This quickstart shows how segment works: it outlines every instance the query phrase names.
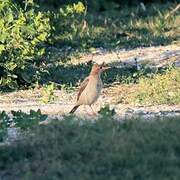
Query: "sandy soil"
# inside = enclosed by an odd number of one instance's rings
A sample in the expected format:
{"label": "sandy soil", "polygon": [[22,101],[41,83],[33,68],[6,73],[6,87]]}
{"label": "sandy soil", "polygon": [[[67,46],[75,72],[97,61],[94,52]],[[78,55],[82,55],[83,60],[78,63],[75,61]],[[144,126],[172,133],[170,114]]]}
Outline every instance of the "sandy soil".
{"label": "sandy soil", "polygon": [[[138,64],[147,64],[150,66],[158,67],[173,64],[179,67],[180,65],[180,47],[177,45],[170,45],[168,46],[164,46],[144,48],[139,48],[131,50],[122,50],[108,51],[101,49],[98,50],[92,54],[87,54],[83,55],[80,59],[72,60],[71,63],[84,63],[90,60],[92,60],[98,63],[102,63],[104,61],[107,63],[114,64],[115,66],[122,65],[122,61],[125,65],[128,63],[132,64],[135,63],[135,57],[137,60]],[[34,90],[29,90],[3,94],[0,95],[0,111],[21,110],[27,112],[31,109],[35,110],[40,109],[44,113],[49,114],[51,118],[53,116],[60,117],[64,114],[67,114],[73,106],[76,98],[76,89],[74,92],[68,93],[62,90],[60,91],[55,91],[55,95],[56,97],[54,103],[43,104],[40,99],[40,89],[36,89]],[[101,96],[98,100],[94,107],[97,111],[102,107],[110,103],[110,107],[115,109],[118,117],[134,116],[138,115],[142,115],[148,117],[152,116],[171,115],[180,115],[180,105],[170,106],[166,105],[152,106],[145,106],[134,104],[122,104],[117,102],[115,96],[119,95],[123,97],[123,93],[131,89],[125,85],[114,85],[104,89]],[[76,114],[79,116],[86,116],[86,112],[83,107],[80,107]],[[116,93],[118,88],[118,94]]]}

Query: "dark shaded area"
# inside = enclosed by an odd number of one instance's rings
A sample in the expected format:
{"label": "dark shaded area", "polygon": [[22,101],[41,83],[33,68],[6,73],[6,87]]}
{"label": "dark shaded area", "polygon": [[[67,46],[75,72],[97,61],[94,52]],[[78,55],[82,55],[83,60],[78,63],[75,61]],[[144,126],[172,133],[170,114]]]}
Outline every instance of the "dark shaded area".
{"label": "dark shaded area", "polygon": [[[141,3],[142,1],[145,5],[148,4],[157,3],[162,4],[170,2],[174,3],[178,3],[179,0],[82,0],[80,1],[82,2],[88,7],[88,11],[104,11],[108,9],[118,9],[124,6],[135,6]],[[40,5],[45,7],[45,9],[56,9],[64,5],[72,4],[74,3],[78,3],[80,0],[37,0],[36,3]],[[20,0],[13,0],[16,2],[22,5],[23,2]]]}
{"label": "dark shaded area", "polygon": [[[76,86],[78,86],[89,74],[91,70],[92,66],[94,62],[90,61],[86,63],[76,64],[78,65],[68,64],[56,64],[56,62],[49,61],[45,60],[43,60],[42,64],[44,65],[42,66],[27,66],[27,67],[24,71],[20,71],[23,76],[23,78],[20,76],[18,79],[18,83],[21,89],[27,88],[31,84],[36,82],[36,79],[38,79],[39,85],[43,85],[52,82],[56,83],[58,89],[62,87],[69,88]],[[101,76],[104,84],[106,85],[104,86],[110,86],[113,82],[119,83],[123,83],[127,84],[132,83],[137,83],[141,77],[151,77],[155,73],[157,74],[166,72],[166,69],[169,67],[153,68],[153,69],[147,66],[141,65],[136,64],[122,63],[117,60],[112,63],[107,65],[111,68],[105,72],[103,72]],[[6,87],[5,90],[7,91]]]}
{"label": "dark shaded area", "polygon": [[4,74],[5,72],[5,68],[1,66],[0,67],[0,79]]}
{"label": "dark shaded area", "polygon": [[[46,84],[49,82],[54,82],[60,85],[62,85],[66,87],[71,87],[76,86],[86,78],[89,74],[91,70],[92,66],[94,62],[90,61],[88,62],[75,65],[71,64],[65,65],[56,65],[52,63],[54,62],[47,62],[43,71],[44,72],[39,72],[39,82],[41,85]],[[102,79],[105,85],[108,86],[115,82],[120,83],[127,83],[125,84],[133,83],[137,83],[140,78],[145,77],[151,77],[154,73],[158,74],[159,73],[164,73],[168,67],[153,68],[153,69],[147,66],[143,65],[136,64],[122,63],[119,60],[115,61],[111,64],[106,64],[111,68],[105,72],[103,72],[102,77]],[[32,77],[33,79],[33,73],[32,75],[31,73]]]}
{"label": "dark shaded area", "polygon": [[62,121],[58,121],[54,120],[52,124],[42,125],[33,129],[33,136],[28,136],[23,140],[9,146],[0,147],[0,177],[3,179],[13,180],[26,179],[32,180],[33,179],[67,179],[69,180],[80,179],[93,180],[91,179],[116,180],[122,179],[125,180],[133,179],[142,180],[146,179],[150,180],[159,179],[180,179],[180,144],[179,140],[180,132],[180,124],[179,117],[165,117],[161,120],[157,118],[148,122],[143,120],[133,119],[120,122],[113,120],[111,114],[114,113],[106,110],[101,118],[97,121],[92,122],[88,121],[80,121],[71,117],[67,117]]}
{"label": "dark shaded area", "polygon": [[[87,63],[89,64],[72,65],[66,66],[60,65],[62,66],[58,66],[54,69],[53,67],[48,70],[49,72],[48,74],[43,77],[42,76],[42,81],[39,81],[43,84],[46,83],[50,81],[64,85],[66,85],[66,87],[71,86],[76,86],[78,82],[83,80],[89,73],[92,66],[91,63]],[[132,83],[137,81],[139,77],[133,77],[134,73],[137,73],[138,71],[136,68],[136,67],[131,66],[127,67],[125,66],[121,68],[114,67],[110,67],[112,68],[106,72],[102,74],[102,78],[105,84],[110,84],[114,82],[125,82],[129,77],[129,81]],[[143,76],[145,74],[144,72]]]}

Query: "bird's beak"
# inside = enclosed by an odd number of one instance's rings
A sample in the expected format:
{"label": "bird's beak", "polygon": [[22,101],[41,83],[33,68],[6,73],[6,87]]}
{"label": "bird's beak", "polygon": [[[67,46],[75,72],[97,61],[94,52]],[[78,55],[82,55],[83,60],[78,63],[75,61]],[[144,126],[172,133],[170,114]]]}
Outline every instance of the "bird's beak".
{"label": "bird's beak", "polygon": [[103,72],[104,71],[109,69],[111,68],[107,66],[103,66],[105,67],[102,67]]}

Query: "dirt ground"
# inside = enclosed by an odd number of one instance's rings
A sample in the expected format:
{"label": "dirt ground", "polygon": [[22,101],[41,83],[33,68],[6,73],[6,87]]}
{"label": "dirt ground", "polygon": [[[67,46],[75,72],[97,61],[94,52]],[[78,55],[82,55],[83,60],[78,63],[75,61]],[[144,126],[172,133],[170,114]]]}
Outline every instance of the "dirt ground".
{"label": "dirt ground", "polygon": [[[136,63],[135,60],[136,58],[139,65],[144,64],[148,64],[149,66],[158,67],[174,64],[175,66],[180,67],[180,47],[177,45],[171,45],[167,46],[163,46],[143,48],[139,48],[131,50],[123,50],[107,51],[102,49],[98,49],[97,51],[90,54],[85,54],[79,59],[74,59],[70,62],[74,64],[79,63],[84,63],[90,60],[92,60],[98,63],[106,62],[108,64],[112,64],[118,66],[123,63],[125,64],[123,65]],[[73,92],[69,93],[63,90],[54,91],[55,99],[52,103],[44,104],[41,102],[40,97],[41,89],[35,89],[33,90],[22,90],[15,92],[3,94],[0,94],[0,111],[21,110],[27,112],[31,109],[35,110],[40,109],[42,112],[50,115],[50,117],[55,116],[60,117],[64,114],[66,114],[70,111],[74,104],[76,99],[77,89]],[[101,96],[93,107],[97,111],[102,107],[110,103],[110,108],[114,108],[116,112],[118,117],[134,116],[138,115],[142,115],[148,117],[152,116],[171,115],[176,115],[180,116],[180,105],[168,106],[169,105],[148,106],[144,106],[136,104],[123,104],[117,100],[117,97],[124,97],[124,93],[127,93],[136,89],[130,85],[113,84],[112,86],[104,88]],[[83,107],[80,107],[76,114],[79,116],[86,116],[86,112]]]}

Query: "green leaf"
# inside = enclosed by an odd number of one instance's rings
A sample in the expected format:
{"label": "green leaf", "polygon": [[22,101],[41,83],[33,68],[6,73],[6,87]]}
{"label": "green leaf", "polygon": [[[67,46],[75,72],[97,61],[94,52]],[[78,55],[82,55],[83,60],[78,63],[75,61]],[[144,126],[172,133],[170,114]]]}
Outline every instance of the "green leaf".
{"label": "green leaf", "polygon": [[5,45],[0,44],[0,55],[2,52],[3,51],[5,50]]}
{"label": "green leaf", "polygon": [[17,66],[18,65],[14,62],[8,62],[5,66],[8,70],[13,71]]}
{"label": "green leaf", "polygon": [[5,42],[9,35],[10,34],[4,32],[0,34],[0,41],[1,43],[5,43]]}

